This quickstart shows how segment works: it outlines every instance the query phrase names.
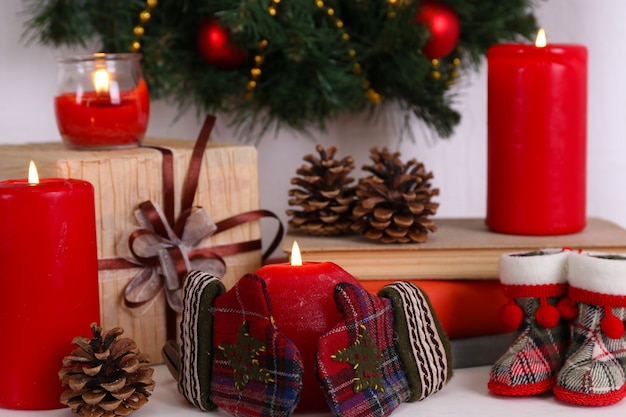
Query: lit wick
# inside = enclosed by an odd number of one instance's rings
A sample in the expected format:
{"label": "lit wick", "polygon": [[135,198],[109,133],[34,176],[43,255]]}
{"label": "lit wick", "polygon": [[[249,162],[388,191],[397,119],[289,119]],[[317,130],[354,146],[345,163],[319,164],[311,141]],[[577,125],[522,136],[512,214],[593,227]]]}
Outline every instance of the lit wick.
{"label": "lit wick", "polygon": [[33,160],[30,160],[28,172],[28,183],[31,184],[39,184],[39,178],[37,169],[35,164]]}
{"label": "lit wick", "polygon": [[98,95],[105,96],[103,95],[108,95],[110,86],[110,77],[109,72],[105,69],[99,69],[94,72],[93,77],[93,81],[95,89]]}
{"label": "lit wick", "polygon": [[547,43],[547,40],[545,30],[542,28],[540,28],[537,33],[535,44],[536,47],[541,48],[546,47]]}
{"label": "lit wick", "polygon": [[299,246],[296,241],[294,241],[292,246],[291,257],[291,265],[294,266],[302,266],[302,259],[300,250]]}

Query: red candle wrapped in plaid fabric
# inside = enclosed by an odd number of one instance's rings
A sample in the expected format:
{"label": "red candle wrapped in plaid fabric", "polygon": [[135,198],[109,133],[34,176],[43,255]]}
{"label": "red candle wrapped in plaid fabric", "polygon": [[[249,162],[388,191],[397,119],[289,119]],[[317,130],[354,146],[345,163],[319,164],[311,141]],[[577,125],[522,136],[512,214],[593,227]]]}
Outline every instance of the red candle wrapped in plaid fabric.
{"label": "red candle wrapped in plaid fabric", "polygon": [[299,249],[293,249],[291,263],[267,265],[259,269],[255,274],[264,279],[270,299],[275,322],[278,327],[298,347],[304,366],[303,387],[298,409],[307,410],[327,409],[325,401],[314,371],[315,354],[319,338],[341,320],[341,315],[337,308],[333,295],[335,286],[341,282],[347,282],[360,286],[354,277],[334,263],[328,262],[302,262]]}
{"label": "red candle wrapped in plaid fabric", "polygon": [[356,279],[336,264],[328,262],[298,264],[265,265],[254,274],[244,275],[228,292],[218,278],[204,272],[192,271],[185,277],[180,346],[171,340],[162,350],[181,392],[190,403],[203,410],[221,408],[233,415],[245,417],[272,416],[288,416],[292,413],[329,410],[338,417],[383,417],[392,413],[402,402],[421,400],[442,389],[452,374],[450,344],[426,296],[419,288],[407,282],[397,282],[386,286],[376,295],[365,290]]}

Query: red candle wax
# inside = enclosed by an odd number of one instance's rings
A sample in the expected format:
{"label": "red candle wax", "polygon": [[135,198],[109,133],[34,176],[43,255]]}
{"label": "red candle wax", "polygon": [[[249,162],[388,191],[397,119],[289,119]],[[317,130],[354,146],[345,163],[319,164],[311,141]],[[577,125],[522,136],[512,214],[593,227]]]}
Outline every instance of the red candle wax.
{"label": "red candle wax", "polygon": [[107,93],[103,94],[94,91],[63,93],[55,97],[55,110],[58,129],[65,143],[71,148],[126,147],[137,146],[143,138],[147,128],[150,104],[147,86],[142,77],[133,89],[120,91],[118,98]]}
{"label": "red candle wax", "polygon": [[553,235],[574,233],[583,229],[586,223],[586,128],[587,86],[587,50],[584,46],[551,44],[544,47],[524,44],[503,44],[491,47],[488,52],[488,143],[487,226],[496,232],[526,235]]}
{"label": "red candle wax", "polygon": [[301,397],[296,410],[300,412],[311,411],[328,410],[328,405],[320,387],[314,369],[315,355],[319,338],[339,322],[343,318],[336,306],[334,298],[334,287],[341,282],[348,282],[356,285],[360,285],[354,277],[336,264],[328,262],[320,263],[306,262],[299,266],[293,266],[289,264],[273,264],[264,266],[255,273],[265,280],[272,308],[272,314],[278,329],[291,339],[298,349],[302,358],[304,371]]}
{"label": "red candle wax", "polygon": [[76,335],[90,336],[90,323],[100,319],[95,222],[94,194],[92,185],[88,182],[69,179],[44,179],[38,184],[30,184],[25,180],[0,181],[0,332],[2,339],[0,346],[0,407],[18,409],[49,409],[62,407],[59,400],[62,389],[58,376],[63,357],[72,351],[71,341]]}

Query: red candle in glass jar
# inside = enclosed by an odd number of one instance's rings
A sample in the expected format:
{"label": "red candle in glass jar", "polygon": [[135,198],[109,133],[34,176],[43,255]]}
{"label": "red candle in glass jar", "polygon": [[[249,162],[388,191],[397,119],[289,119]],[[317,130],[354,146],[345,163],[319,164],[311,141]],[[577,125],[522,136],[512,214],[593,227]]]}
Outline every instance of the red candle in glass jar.
{"label": "red candle in glass jar", "polygon": [[114,149],[134,147],[139,145],[146,131],[149,118],[150,101],[147,85],[142,75],[139,63],[141,55],[128,53],[112,54],[100,54],[72,56],[59,59],[59,69],[58,92],[54,101],[54,106],[58,129],[65,144],[72,149],[94,148],[98,149]]}
{"label": "red candle in glass jar", "polygon": [[85,181],[70,179],[43,179],[38,182],[29,176],[29,180],[12,180],[0,182],[0,332],[2,339],[0,346],[0,407],[16,409],[50,409],[64,407],[60,403],[60,395],[63,390],[58,377],[63,358],[73,350],[72,340],[76,335],[90,336],[90,323],[100,319],[95,221],[94,194],[92,185]]}
{"label": "red candle in glass jar", "polygon": [[486,224],[494,232],[525,235],[553,235],[575,233],[582,230],[586,223],[586,161],[587,49],[582,45],[546,44],[539,34],[537,45],[517,44],[504,44],[491,47],[488,52],[488,171]]}
{"label": "red candle in glass jar", "polygon": [[328,410],[328,405],[319,384],[314,368],[316,350],[319,338],[337,324],[343,318],[335,305],[334,294],[335,287],[340,281],[360,285],[354,277],[333,262],[301,262],[299,249],[294,243],[291,264],[271,264],[262,267],[254,273],[265,281],[272,307],[272,315],[279,330],[295,344],[301,355],[304,371],[301,395],[296,411],[301,412]]}
{"label": "red candle in glass jar", "polygon": [[149,115],[149,96],[147,86],[144,80],[140,80],[134,89],[119,92],[119,100],[112,101],[108,95],[102,96],[96,92],[87,92],[79,96],[74,93],[65,93],[55,97],[55,110],[58,129],[65,142],[71,147],[96,147],[132,147],[141,142],[146,131]]}

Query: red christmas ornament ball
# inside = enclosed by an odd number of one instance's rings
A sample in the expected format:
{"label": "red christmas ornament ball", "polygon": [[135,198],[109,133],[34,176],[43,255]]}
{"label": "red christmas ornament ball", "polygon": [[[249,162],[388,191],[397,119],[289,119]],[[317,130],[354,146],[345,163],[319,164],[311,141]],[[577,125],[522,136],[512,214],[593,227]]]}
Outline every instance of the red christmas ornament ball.
{"label": "red christmas ornament ball", "polygon": [[437,1],[428,0],[420,2],[417,12],[412,20],[416,23],[425,25],[429,28],[431,35],[427,42],[423,45],[422,52],[430,59],[435,59],[443,57],[449,54],[455,47],[458,41],[460,33],[460,23],[458,17],[452,8]]}
{"label": "red christmas ornament ball", "polygon": [[239,67],[244,64],[246,56],[244,51],[240,46],[233,44],[229,30],[221,25],[217,20],[211,19],[202,23],[198,31],[197,40],[198,49],[203,58],[210,64],[220,68],[231,69]]}

